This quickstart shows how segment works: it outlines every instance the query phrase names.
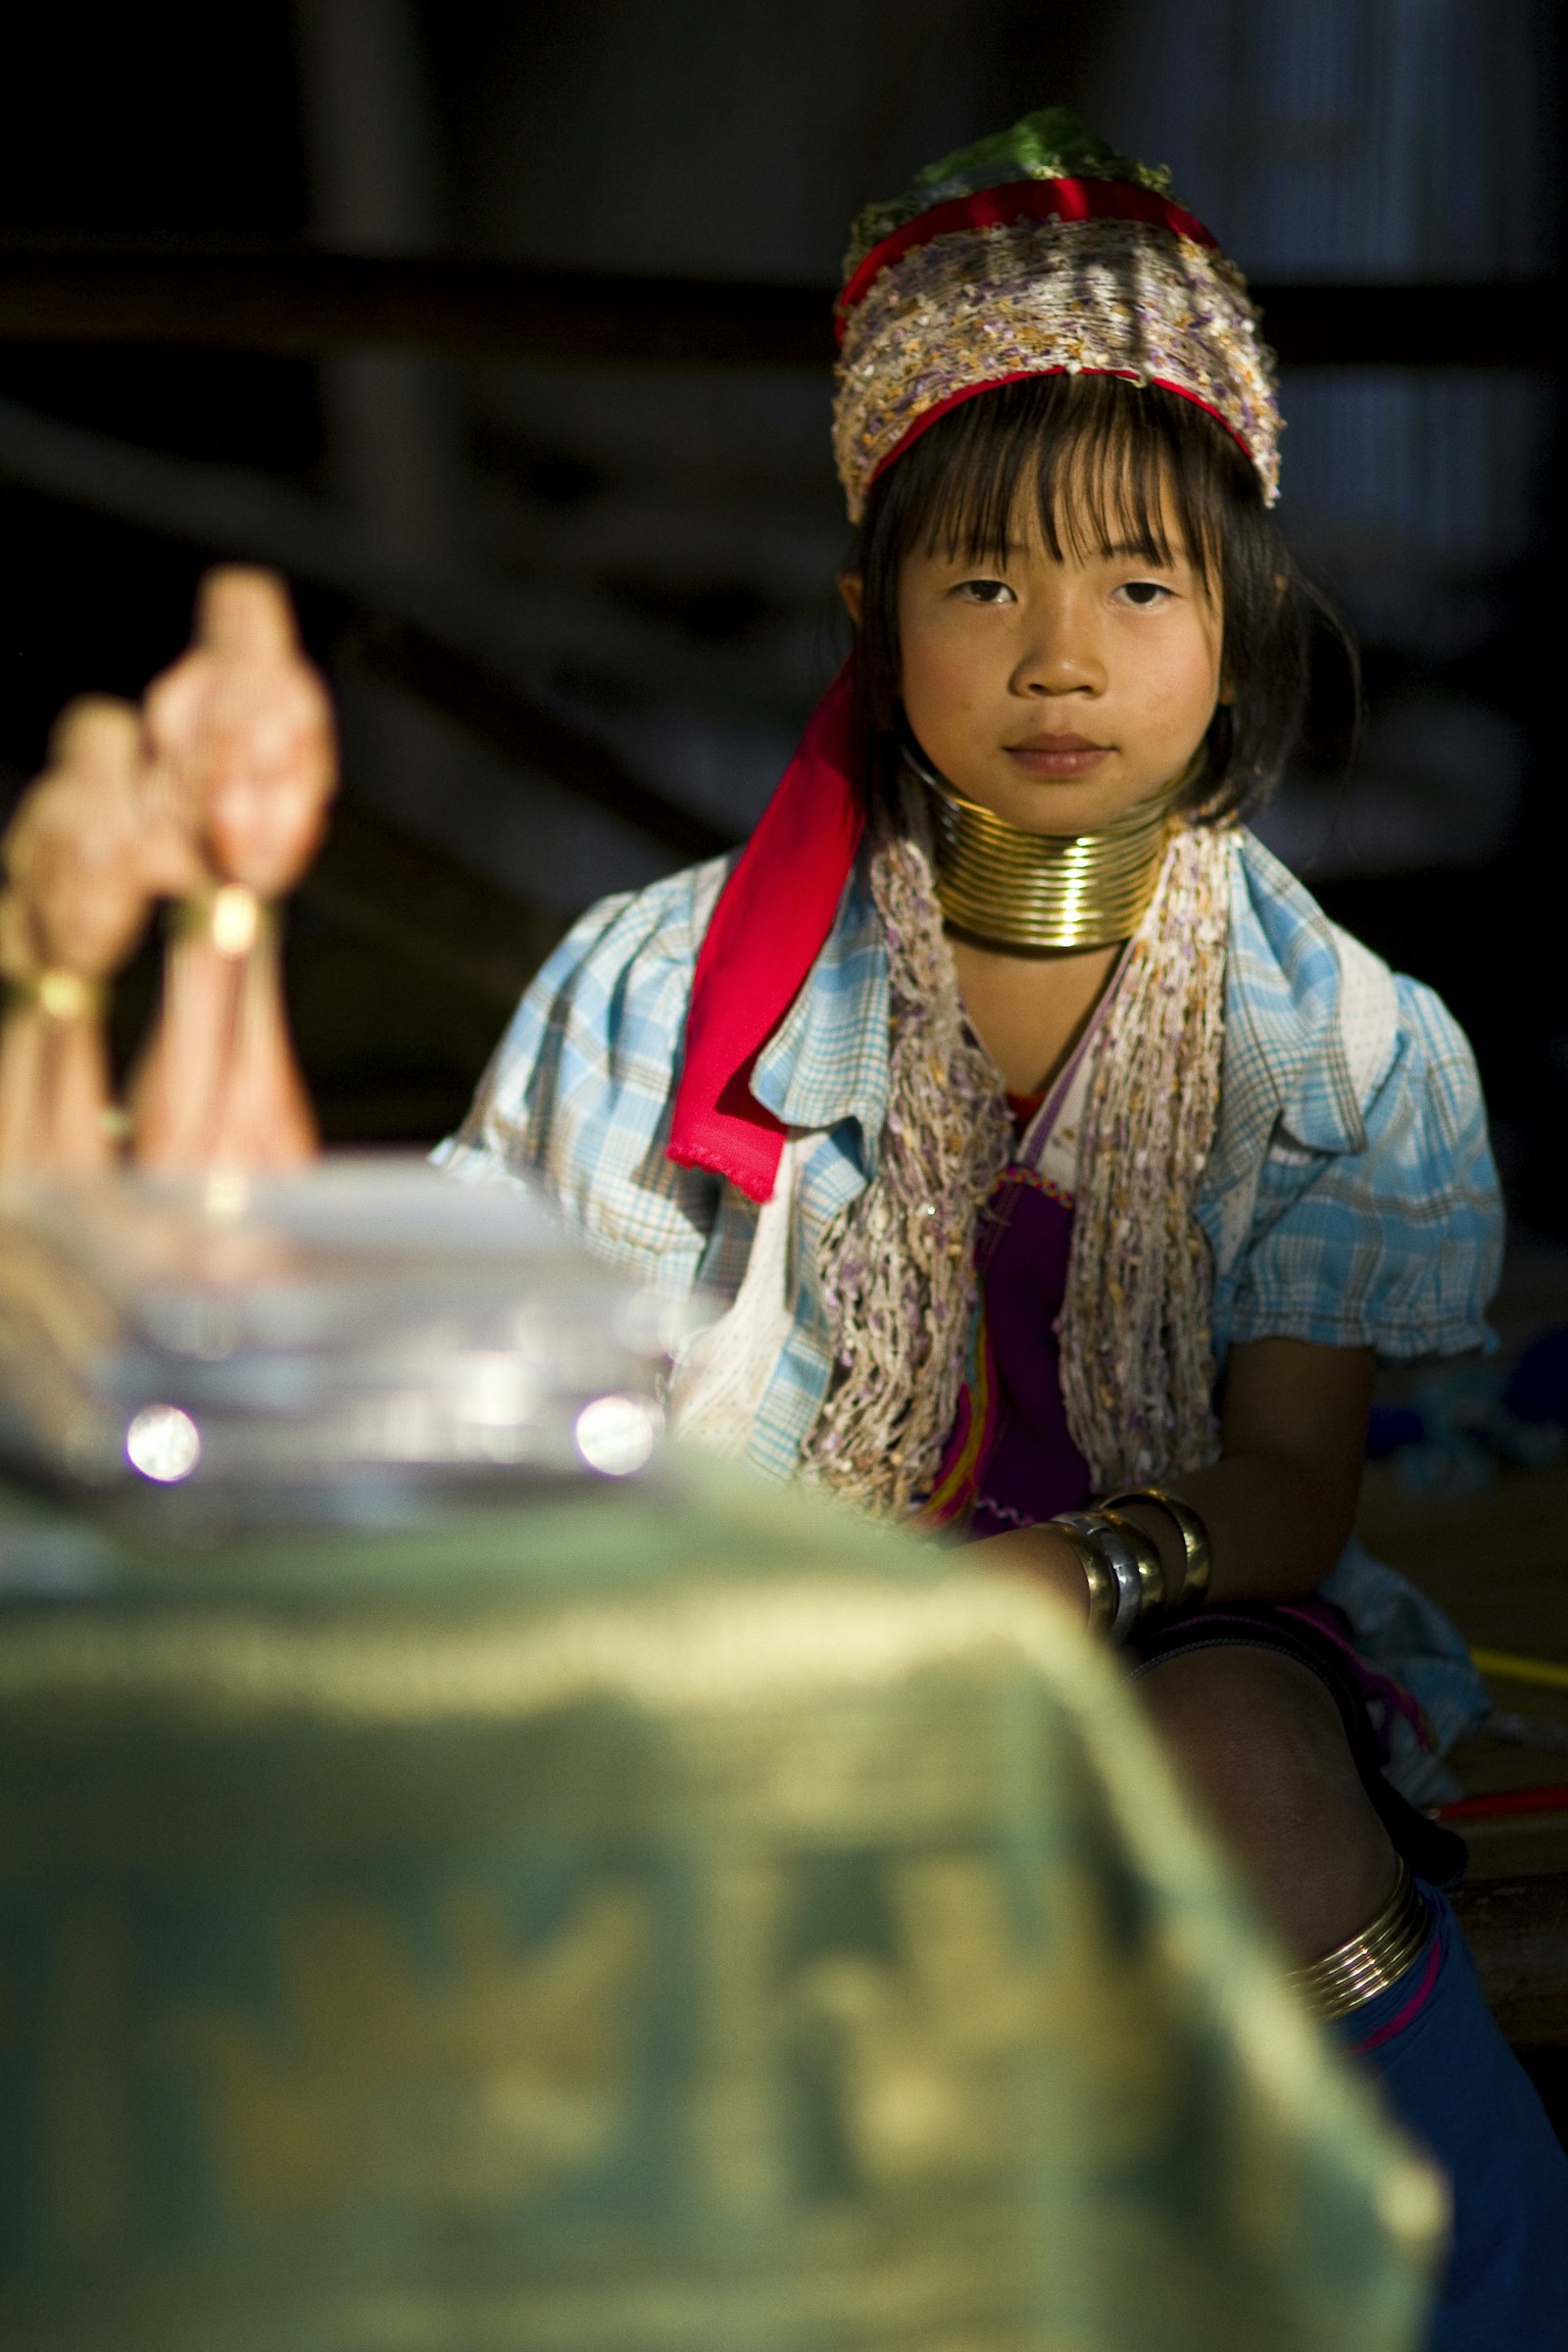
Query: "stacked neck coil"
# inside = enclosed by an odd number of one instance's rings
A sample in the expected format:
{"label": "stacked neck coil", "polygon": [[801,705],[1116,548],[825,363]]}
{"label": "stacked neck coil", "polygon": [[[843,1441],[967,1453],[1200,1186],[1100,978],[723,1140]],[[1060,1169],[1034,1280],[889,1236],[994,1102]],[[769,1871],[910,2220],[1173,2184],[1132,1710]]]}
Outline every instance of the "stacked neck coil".
{"label": "stacked neck coil", "polygon": [[932,808],[939,898],[950,927],[984,943],[1026,951],[1086,949],[1124,941],[1134,935],[1154,893],[1172,821],[1172,803],[1179,784],[1133,808],[1102,829],[1074,836],[1027,833],[959,795],[921,760],[911,757],[910,765],[927,790]]}

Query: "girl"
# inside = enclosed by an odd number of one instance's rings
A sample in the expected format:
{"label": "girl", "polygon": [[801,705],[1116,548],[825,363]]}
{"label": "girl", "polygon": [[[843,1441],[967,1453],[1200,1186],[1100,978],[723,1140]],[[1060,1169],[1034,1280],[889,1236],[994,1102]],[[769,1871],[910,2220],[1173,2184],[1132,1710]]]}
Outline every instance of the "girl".
{"label": "girl", "polygon": [[593,908],[530,989],[447,1162],[541,1176],[593,1241],[678,1291],[701,1281],[734,1302],[680,1372],[680,1424],[773,1475],[809,1477],[871,1510],[966,1535],[977,1564],[1033,1574],[1128,1653],[1175,1762],[1251,1879],[1317,2001],[1452,2177],[1456,2234],[1434,2344],[1542,2348],[1568,2342],[1568,2171],[1532,2090],[1492,2025],[1445,1898],[1463,1854],[1386,1777],[1390,1729],[1418,1710],[1355,1652],[1346,1570],[1375,1360],[1476,1348],[1496,1271],[1501,1221],[1469,1049],[1440,1002],[1337,929],[1239,821],[1277,778],[1300,722],[1308,604],[1273,520],[1279,427],[1271,363],[1239,273],[1152,173],[1052,109],[940,164],[858,224],[841,300],[835,448],[858,540],[842,586],[857,643],[744,855]]}

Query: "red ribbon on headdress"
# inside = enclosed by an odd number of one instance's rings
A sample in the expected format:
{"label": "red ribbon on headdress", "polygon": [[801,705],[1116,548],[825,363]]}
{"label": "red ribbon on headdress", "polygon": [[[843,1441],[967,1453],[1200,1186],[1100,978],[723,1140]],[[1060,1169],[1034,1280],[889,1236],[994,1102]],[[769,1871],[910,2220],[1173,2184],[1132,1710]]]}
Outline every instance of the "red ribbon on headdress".
{"label": "red ribbon on headdress", "polygon": [[911,251],[947,234],[1009,226],[1025,220],[1116,219],[1147,223],[1217,252],[1217,239],[1191,212],[1163,195],[1133,183],[1104,179],[1057,178],[1005,183],[957,197],[933,206],[892,231],[865,254],[846,283],[835,306],[835,329],[842,344],[846,319],[883,270]]}
{"label": "red ribbon on headdress", "polygon": [[751,1078],[758,1056],[794,1003],[829,934],[863,832],[864,817],[851,782],[853,671],[848,661],[810,718],[801,742],[719,898],[697,959],[667,1152],[670,1160],[722,1175],[760,1204],[772,1197],[785,1135],[785,1126],[751,1095]]}

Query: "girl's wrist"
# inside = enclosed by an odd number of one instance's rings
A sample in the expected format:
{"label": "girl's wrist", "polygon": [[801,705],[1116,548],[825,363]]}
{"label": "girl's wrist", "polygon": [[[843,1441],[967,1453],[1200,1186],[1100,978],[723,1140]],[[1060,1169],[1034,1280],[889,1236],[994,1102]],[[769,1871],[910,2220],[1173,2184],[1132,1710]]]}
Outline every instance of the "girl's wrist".
{"label": "girl's wrist", "polygon": [[1052,1592],[1093,1630],[1098,1630],[1098,1618],[1110,1612],[1104,1603],[1095,1607],[1095,1581],[1107,1578],[1097,1558],[1091,1565],[1090,1549],[1068,1531],[1048,1522],[983,1540],[969,1548],[979,1564],[1006,1573],[1018,1573]]}
{"label": "girl's wrist", "polygon": [[1054,1539],[1059,1547],[1070,1549],[1084,1589],[1084,1604],[1087,1628],[1093,1636],[1109,1636],[1117,1616],[1119,1598],[1117,1581],[1100,1547],[1069,1518],[1054,1519],[1041,1532]]}

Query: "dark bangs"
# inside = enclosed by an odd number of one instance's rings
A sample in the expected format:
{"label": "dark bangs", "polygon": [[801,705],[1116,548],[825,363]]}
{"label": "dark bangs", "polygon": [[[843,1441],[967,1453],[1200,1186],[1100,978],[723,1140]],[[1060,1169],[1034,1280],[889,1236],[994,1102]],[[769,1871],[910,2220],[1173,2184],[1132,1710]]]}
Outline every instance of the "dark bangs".
{"label": "dark bangs", "polygon": [[856,670],[857,781],[869,803],[891,789],[898,767],[902,665],[898,627],[898,583],[906,557],[916,551],[955,554],[978,564],[1002,562],[1025,502],[1032,496],[1043,542],[1054,557],[1086,559],[1129,549],[1156,564],[1184,553],[1223,611],[1223,703],[1210,725],[1202,768],[1183,798],[1190,809],[1212,820],[1257,808],[1277,781],[1300,732],[1306,706],[1314,634],[1326,630],[1348,666],[1351,709],[1357,702],[1353,651],[1339,622],[1302,579],[1263,500],[1256,468],[1217,418],[1181,396],[1113,375],[1057,373],[1001,386],[962,402],[926,430],[872,487],[852,561],[863,583]]}

